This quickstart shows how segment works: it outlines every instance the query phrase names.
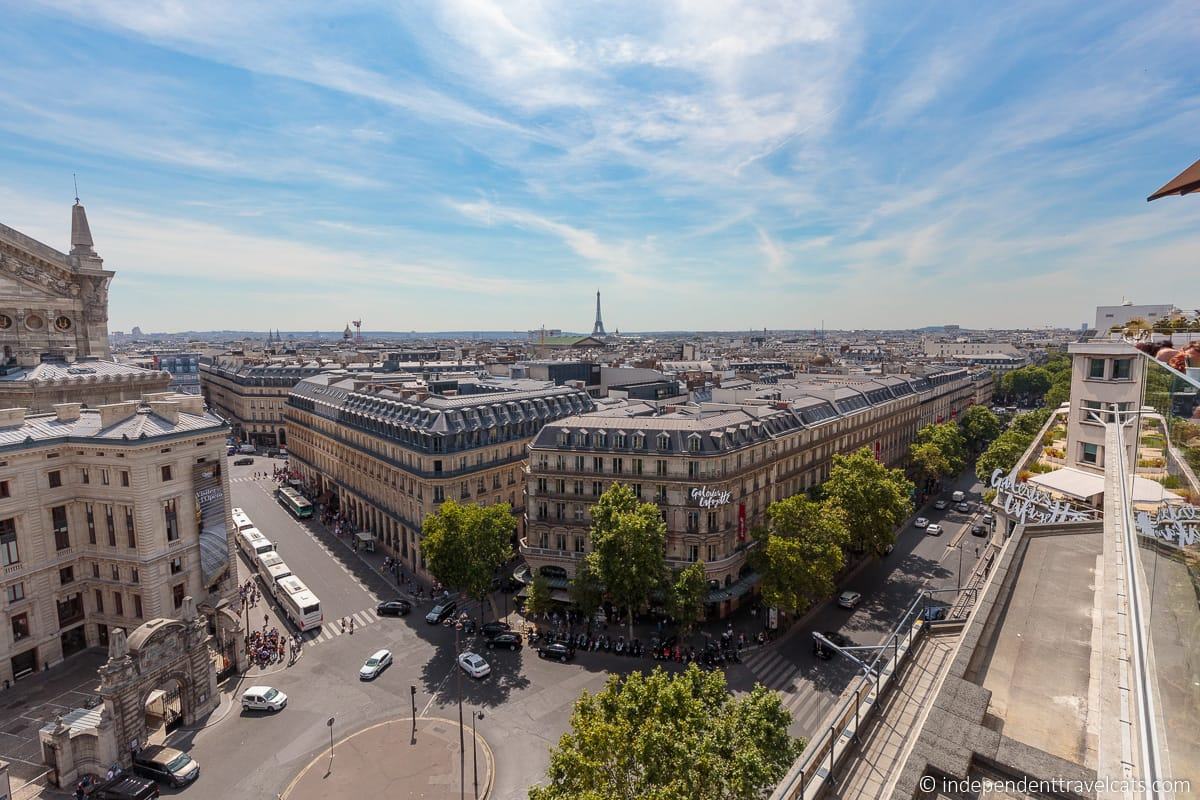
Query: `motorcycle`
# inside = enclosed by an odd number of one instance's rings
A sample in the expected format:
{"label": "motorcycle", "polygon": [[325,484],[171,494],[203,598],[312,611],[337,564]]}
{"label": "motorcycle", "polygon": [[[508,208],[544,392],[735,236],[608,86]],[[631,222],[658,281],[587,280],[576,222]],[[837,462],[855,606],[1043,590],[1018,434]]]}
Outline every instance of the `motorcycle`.
{"label": "motorcycle", "polygon": [[625,648],[625,641],[622,635],[615,644],[613,649],[615,653],[619,655],[623,653]]}

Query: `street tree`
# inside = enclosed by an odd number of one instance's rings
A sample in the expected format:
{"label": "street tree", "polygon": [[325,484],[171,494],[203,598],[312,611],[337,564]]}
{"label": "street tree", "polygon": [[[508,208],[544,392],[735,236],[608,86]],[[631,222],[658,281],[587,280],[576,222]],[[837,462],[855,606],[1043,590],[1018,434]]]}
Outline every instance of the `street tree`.
{"label": "street tree", "polygon": [[831,595],[835,588],[834,580],[845,564],[844,548],[850,543],[844,510],[831,501],[815,502],[802,495],[795,496],[772,503],[766,511],[771,525],[760,539],[763,543],[754,556],[755,565],[761,576],[761,590],[765,604],[792,614],[800,614],[813,603]]}
{"label": "street tree", "polygon": [[830,476],[823,486],[826,496],[844,511],[852,542],[861,550],[882,555],[895,539],[895,531],[911,511],[915,488],[900,470],[889,468],[877,460],[869,448],[864,447],[852,453],[834,455]]}
{"label": "street tree", "polygon": [[929,484],[937,481],[952,472],[952,465],[945,453],[937,444],[931,441],[915,442],[910,446],[910,461],[916,474],[925,480],[927,490]]}
{"label": "street tree", "polygon": [[708,592],[708,583],[704,562],[695,562],[682,569],[675,572],[669,594],[669,608],[671,616],[678,621],[685,633],[689,633],[699,621],[703,620],[705,604]]}
{"label": "street tree", "polygon": [[570,585],[570,594],[571,600],[581,615],[590,621],[603,600],[603,589],[588,560],[584,559],[579,562],[576,570],[576,574]]}
{"label": "street tree", "polygon": [[[484,506],[473,504],[460,504],[448,499],[435,514],[426,517],[422,526],[422,551],[427,569],[435,578],[446,586],[462,592],[481,603],[488,597],[491,584],[497,569],[512,556],[511,538],[516,528],[516,520],[507,504]],[[497,612],[493,604],[493,616]]]}
{"label": "street tree", "polygon": [[545,613],[549,613],[553,608],[553,602],[551,588],[547,579],[541,575],[536,575],[528,586],[525,607],[526,614],[531,617]]}
{"label": "street tree", "polygon": [[544,784],[530,788],[529,800],[756,800],[779,781],[805,745],[787,734],[792,715],[782,706],[779,694],[757,684],[749,693],[736,698],[729,690],[722,670],[704,671],[693,665],[680,674],[670,674],[657,667],[650,673],[634,672],[626,677],[612,675],[603,689],[594,694],[584,692],[573,708],[570,729],[553,748]]}
{"label": "street tree", "polygon": [[985,406],[976,404],[969,407],[964,413],[960,421],[962,432],[968,446],[973,452],[980,452],[1000,434],[1000,421],[996,414]]}
{"label": "street tree", "polygon": [[585,556],[593,573],[615,602],[628,611],[629,637],[633,638],[633,614],[647,604],[651,592],[663,584],[666,571],[665,552],[666,527],[658,507],[652,504],[640,502],[630,487],[615,482],[592,507],[591,541],[593,550]]}
{"label": "street tree", "polygon": [[942,475],[950,474],[959,472],[965,464],[967,454],[966,440],[958,424],[954,422],[946,422],[938,424],[930,424],[923,427],[918,431],[914,445],[933,444],[941,453],[946,464],[946,468]]}

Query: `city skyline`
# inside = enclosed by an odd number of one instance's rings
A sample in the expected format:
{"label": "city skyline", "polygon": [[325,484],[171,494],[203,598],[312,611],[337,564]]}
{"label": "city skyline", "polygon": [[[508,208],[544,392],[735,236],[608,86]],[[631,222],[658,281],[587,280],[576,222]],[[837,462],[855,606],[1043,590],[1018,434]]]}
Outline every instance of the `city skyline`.
{"label": "city skyline", "polygon": [[[1145,196],[1195,158],[1191,136],[1200,114],[1185,58],[1200,11],[1181,2],[1152,10],[1110,2],[1087,10],[1010,8],[990,16],[928,5],[851,10],[836,4],[634,6],[505,9],[487,2],[436,4],[399,12],[364,2],[353,14],[284,4],[203,6],[52,2],[7,10],[0,100],[0,221],[66,251],[75,172],[100,256],[115,271],[110,328],[337,330],[354,318],[370,330],[588,330],[598,287],[608,330],[903,329],[950,322],[967,328],[1077,326],[1095,305],[1156,301],[1200,246],[1200,208],[1186,203],[1146,205]],[[1140,289],[1133,274],[1155,274],[1155,289]]]}

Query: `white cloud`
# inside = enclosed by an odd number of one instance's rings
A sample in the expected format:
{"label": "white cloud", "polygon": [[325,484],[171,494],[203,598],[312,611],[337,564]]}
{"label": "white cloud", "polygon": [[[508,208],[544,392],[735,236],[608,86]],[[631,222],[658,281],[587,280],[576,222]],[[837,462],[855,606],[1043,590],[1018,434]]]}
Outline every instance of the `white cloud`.
{"label": "white cloud", "polygon": [[778,243],[759,225],[754,225],[758,237],[759,249],[765,260],[765,265],[768,273],[777,274],[784,272],[789,262],[789,257],[785,249]]}

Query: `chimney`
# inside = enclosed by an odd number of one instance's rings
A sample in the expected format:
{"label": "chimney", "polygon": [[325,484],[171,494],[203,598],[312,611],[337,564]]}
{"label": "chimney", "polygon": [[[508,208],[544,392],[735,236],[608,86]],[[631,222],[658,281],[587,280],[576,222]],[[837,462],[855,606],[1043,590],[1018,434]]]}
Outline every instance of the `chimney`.
{"label": "chimney", "polygon": [[172,400],[157,400],[149,403],[150,408],[152,413],[173,425],[178,424],[180,406],[179,402]]}
{"label": "chimney", "polygon": [[22,407],[20,408],[0,409],[0,427],[9,427],[20,426],[24,424],[26,409]]}
{"label": "chimney", "polygon": [[134,415],[137,411],[140,402],[136,400],[97,406],[97,409],[100,413],[100,426],[102,430],[109,427]]}
{"label": "chimney", "polygon": [[58,421],[63,422],[77,421],[80,417],[81,403],[62,403],[53,405]]}
{"label": "chimney", "polygon": [[181,394],[176,396],[175,400],[178,404],[182,412],[194,415],[202,415],[204,412],[204,406],[203,397],[199,395],[187,395]]}

